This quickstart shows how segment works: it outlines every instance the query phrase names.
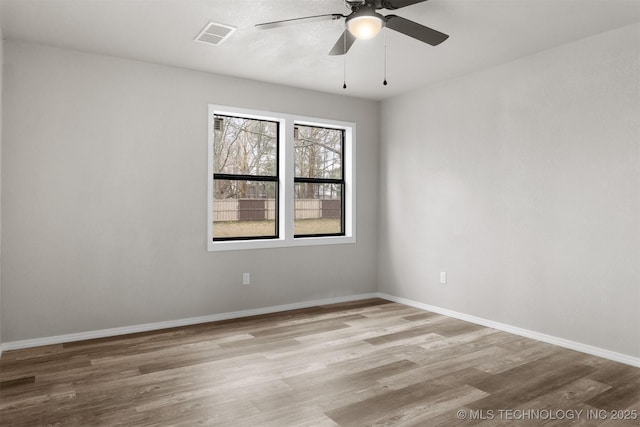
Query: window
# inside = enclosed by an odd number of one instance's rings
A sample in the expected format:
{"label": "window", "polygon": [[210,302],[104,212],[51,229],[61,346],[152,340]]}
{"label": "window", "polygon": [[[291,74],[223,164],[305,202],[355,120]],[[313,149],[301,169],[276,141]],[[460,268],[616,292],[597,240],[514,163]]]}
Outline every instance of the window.
{"label": "window", "polygon": [[295,210],[294,233],[295,237],[310,236],[337,235],[344,235],[343,198],[344,189],[343,168],[343,151],[344,129],[339,129],[297,125],[294,131],[295,153]]}
{"label": "window", "polygon": [[355,159],[355,124],[335,121],[209,105],[209,115],[208,236],[208,249],[212,251],[226,250],[347,243],[355,243],[355,187],[354,183]]}
{"label": "window", "polygon": [[213,165],[213,240],[278,238],[278,218],[277,214],[278,198],[278,122],[220,115],[216,114],[213,118]]}

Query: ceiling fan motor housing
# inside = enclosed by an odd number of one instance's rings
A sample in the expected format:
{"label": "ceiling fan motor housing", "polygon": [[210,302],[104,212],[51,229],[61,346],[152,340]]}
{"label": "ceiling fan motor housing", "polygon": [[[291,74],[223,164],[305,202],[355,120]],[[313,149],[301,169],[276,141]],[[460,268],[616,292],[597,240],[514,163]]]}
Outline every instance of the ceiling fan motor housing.
{"label": "ceiling fan motor housing", "polygon": [[345,23],[347,28],[352,35],[359,39],[369,39],[375,36],[385,24],[385,19],[381,14],[377,13],[374,5],[370,3],[366,3],[359,6],[353,6],[352,8],[353,12],[346,17]]}
{"label": "ceiling fan motor housing", "polygon": [[[355,7],[359,7],[363,5],[368,5],[376,9],[380,9],[395,10],[403,6],[403,5],[398,6],[393,4],[393,0],[345,0],[345,5],[353,11]],[[407,3],[411,4],[421,2],[420,0],[410,1]],[[427,1],[423,0],[421,1]]]}

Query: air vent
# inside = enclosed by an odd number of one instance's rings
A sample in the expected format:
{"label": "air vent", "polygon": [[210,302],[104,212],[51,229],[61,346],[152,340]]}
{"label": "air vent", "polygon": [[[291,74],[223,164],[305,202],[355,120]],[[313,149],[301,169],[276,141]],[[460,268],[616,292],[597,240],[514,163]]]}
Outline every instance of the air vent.
{"label": "air vent", "polygon": [[196,41],[213,45],[219,45],[229,37],[237,28],[227,25],[211,22],[210,21],[198,35],[195,39]]}

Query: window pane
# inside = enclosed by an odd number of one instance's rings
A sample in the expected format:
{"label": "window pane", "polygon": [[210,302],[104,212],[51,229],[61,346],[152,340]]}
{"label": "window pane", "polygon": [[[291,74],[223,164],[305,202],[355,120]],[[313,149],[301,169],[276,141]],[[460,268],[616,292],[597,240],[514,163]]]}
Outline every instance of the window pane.
{"label": "window pane", "polygon": [[339,234],[343,234],[342,215],[342,184],[295,183],[295,204],[294,235],[300,235]]}
{"label": "window pane", "polygon": [[269,121],[215,115],[214,120],[214,173],[273,176],[277,175],[277,147],[278,123]]}
{"label": "window pane", "polygon": [[342,166],[343,130],[318,127],[297,125],[296,129],[294,142],[295,146],[295,177],[313,178],[342,179]]}
{"label": "window pane", "polygon": [[241,180],[223,180],[215,179],[214,184],[213,217],[213,238],[239,238],[262,237],[277,237],[276,218],[276,202],[277,186],[276,182],[268,182]]}

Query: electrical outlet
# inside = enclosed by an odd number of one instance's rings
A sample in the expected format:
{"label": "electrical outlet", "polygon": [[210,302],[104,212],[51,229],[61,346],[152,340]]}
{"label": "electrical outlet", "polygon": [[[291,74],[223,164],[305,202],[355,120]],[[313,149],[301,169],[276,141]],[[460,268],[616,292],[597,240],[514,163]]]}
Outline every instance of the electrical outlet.
{"label": "electrical outlet", "polygon": [[447,282],[447,273],[445,272],[440,272],[440,283],[442,284],[446,284]]}
{"label": "electrical outlet", "polygon": [[242,279],[243,281],[243,285],[249,285],[251,281],[250,277],[250,273],[243,273]]}

